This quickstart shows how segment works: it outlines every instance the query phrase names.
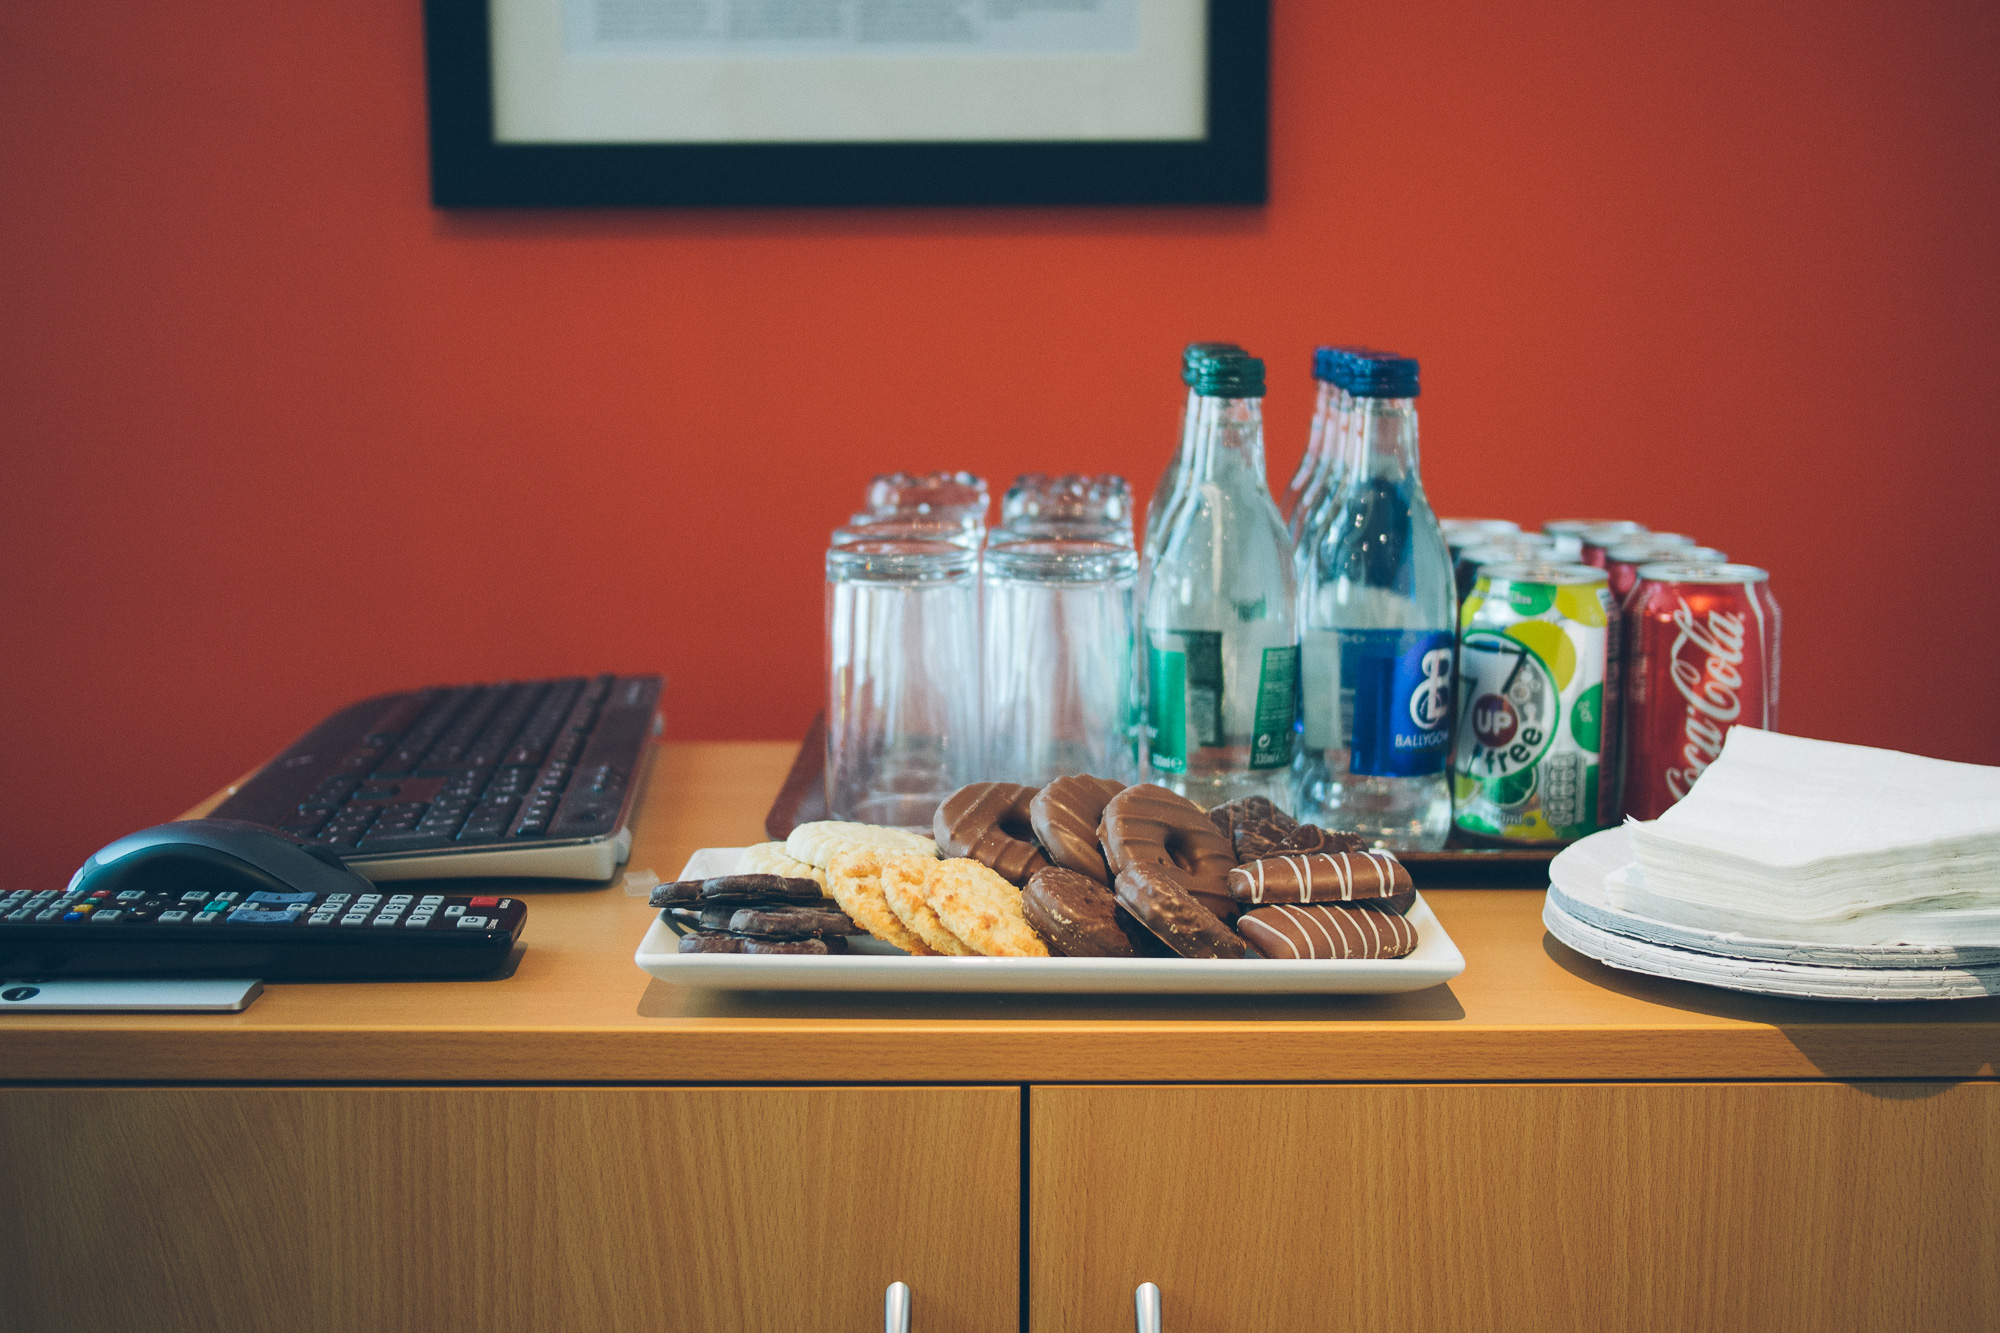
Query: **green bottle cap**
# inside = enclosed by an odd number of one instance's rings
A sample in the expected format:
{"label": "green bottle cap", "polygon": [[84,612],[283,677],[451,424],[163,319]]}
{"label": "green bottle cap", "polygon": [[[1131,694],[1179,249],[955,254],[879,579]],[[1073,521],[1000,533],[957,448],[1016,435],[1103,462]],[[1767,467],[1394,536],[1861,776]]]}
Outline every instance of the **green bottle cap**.
{"label": "green bottle cap", "polygon": [[1261,359],[1239,352],[1209,357],[1197,366],[1192,386],[1197,394],[1205,397],[1228,398],[1262,398],[1265,394],[1264,364]]}
{"label": "green bottle cap", "polygon": [[1194,386],[1197,370],[1202,363],[1218,355],[1243,355],[1243,350],[1235,344],[1224,342],[1199,342],[1188,344],[1184,350],[1183,357],[1182,377],[1184,384]]}

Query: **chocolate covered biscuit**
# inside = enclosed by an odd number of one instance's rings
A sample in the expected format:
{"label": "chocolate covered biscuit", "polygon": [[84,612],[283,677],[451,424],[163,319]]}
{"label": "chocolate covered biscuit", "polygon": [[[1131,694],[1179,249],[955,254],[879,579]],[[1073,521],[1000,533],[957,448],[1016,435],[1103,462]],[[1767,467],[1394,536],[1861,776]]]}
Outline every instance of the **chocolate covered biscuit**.
{"label": "chocolate covered biscuit", "polygon": [[1212,823],[1227,837],[1238,860],[1247,861],[1271,853],[1283,838],[1297,827],[1297,821],[1266,797],[1252,796],[1229,802],[1208,811]]}
{"label": "chocolate covered biscuit", "polygon": [[1406,919],[1373,901],[1348,904],[1289,904],[1261,907],[1240,917],[1237,928],[1264,959],[1327,959],[1400,958],[1412,952],[1418,943],[1415,929]]}
{"label": "chocolate covered biscuit", "polygon": [[812,936],[844,936],[858,933],[858,926],[842,912],[812,907],[765,907],[739,907],[729,913],[725,928],[735,934],[779,938],[802,938]]}
{"label": "chocolate covered biscuit", "polygon": [[1268,856],[1229,871],[1228,888],[1233,898],[1242,903],[1305,903],[1386,898],[1413,888],[1407,871],[1393,855],[1382,851],[1353,853]]}
{"label": "chocolate covered biscuit", "polygon": [[785,877],[769,874],[741,874],[708,878],[701,882],[699,897],[702,904],[810,903],[820,901],[828,891],[813,879]]}
{"label": "chocolate covered biscuit", "polygon": [[1120,871],[1115,886],[1117,902],[1159,939],[1184,958],[1243,958],[1247,943],[1219,919],[1188,888],[1189,875],[1173,865],[1137,864]]}
{"label": "chocolate covered biscuit", "polygon": [[1116,902],[1111,889],[1086,875],[1061,867],[1050,867],[1036,872],[1022,893],[1022,908],[1028,924],[1053,952],[1072,957],[1133,957],[1136,951],[1119,923]]}
{"label": "chocolate covered biscuit", "polygon": [[[1330,854],[1362,852],[1368,850],[1368,841],[1360,835],[1350,832],[1331,832],[1313,824],[1300,824],[1278,840],[1266,855],[1309,854],[1321,852]],[[1260,858],[1241,858],[1247,860]]]}
{"label": "chocolate covered biscuit", "polygon": [[1056,777],[1035,794],[1028,807],[1034,834],[1050,860],[1058,866],[1091,878],[1108,889],[1114,876],[1107,864],[1099,841],[1098,830],[1105,805],[1125,787],[1118,782],[1086,775]]}
{"label": "chocolate covered biscuit", "polygon": [[960,788],[942,801],[933,818],[933,835],[944,857],[977,860],[1017,887],[1050,862],[1034,839],[1029,807],[1037,789],[1012,783],[976,782]]}
{"label": "chocolate covered biscuit", "polygon": [[1227,876],[1237,860],[1226,836],[1199,806],[1161,786],[1143,784],[1125,789],[1106,804],[1099,833],[1108,866],[1117,876],[1134,867],[1163,867],[1178,870],[1183,891],[1190,893],[1213,915],[1225,924],[1240,910],[1229,894]]}

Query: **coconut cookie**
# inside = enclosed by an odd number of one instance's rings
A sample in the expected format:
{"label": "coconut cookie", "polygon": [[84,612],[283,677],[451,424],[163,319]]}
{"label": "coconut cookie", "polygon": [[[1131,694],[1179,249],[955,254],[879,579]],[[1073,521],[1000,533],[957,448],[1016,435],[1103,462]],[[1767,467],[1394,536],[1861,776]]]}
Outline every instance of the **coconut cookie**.
{"label": "coconut cookie", "polygon": [[979,954],[990,956],[1049,957],[1049,951],[1024,918],[1021,891],[985,865],[969,859],[945,860],[930,868],[926,883],[926,900],[948,930]]}
{"label": "coconut cookie", "polygon": [[869,849],[888,854],[916,854],[934,858],[938,855],[937,846],[931,838],[888,827],[840,821],[817,821],[798,825],[785,842],[786,855],[814,866],[825,868],[836,853],[851,849]]}
{"label": "coconut cookie", "polygon": [[903,923],[887,902],[881,881],[885,856],[875,848],[860,847],[835,852],[826,868],[829,891],[849,918],[867,933],[912,955],[932,956],[939,952]]}
{"label": "coconut cookie", "polygon": [[972,955],[976,952],[948,930],[926,900],[925,895],[929,874],[940,862],[913,855],[882,857],[879,881],[889,906],[900,920],[940,954],[958,956]]}
{"label": "coconut cookie", "polygon": [[788,878],[810,878],[826,889],[825,872],[820,868],[792,857],[785,850],[786,844],[782,842],[765,842],[748,847],[743,853],[740,863],[741,873],[773,874]]}

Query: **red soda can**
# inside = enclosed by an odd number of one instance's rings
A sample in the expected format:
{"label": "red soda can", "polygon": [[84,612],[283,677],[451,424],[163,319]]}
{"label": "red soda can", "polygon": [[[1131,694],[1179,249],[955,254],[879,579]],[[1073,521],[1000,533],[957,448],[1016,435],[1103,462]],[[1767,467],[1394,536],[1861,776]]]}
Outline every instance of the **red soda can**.
{"label": "red soda can", "polygon": [[1720,753],[1729,728],[1738,724],[1773,730],[1777,726],[1780,664],[1780,608],[1769,590],[1767,571],[1746,565],[1673,561],[1640,565],[1638,580],[1624,603],[1625,663],[1623,814],[1634,819],[1653,820],[1682,797]]}
{"label": "red soda can", "polygon": [[1609,576],[1609,587],[1614,598],[1621,604],[1637,581],[1637,570],[1643,564],[1671,561],[1677,562],[1726,563],[1727,555],[1716,548],[1669,544],[1655,544],[1642,537],[1607,547],[1605,567]]}
{"label": "red soda can", "polygon": [[1587,529],[1579,535],[1582,543],[1582,562],[1597,568],[1608,568],[1608,552],[1610,548],[1638,541],[1644,541],[1656,547],[1691,547],[1695,544],[1692,538],[1681,534],[1648,532],[1635,534],[1613,528]]}

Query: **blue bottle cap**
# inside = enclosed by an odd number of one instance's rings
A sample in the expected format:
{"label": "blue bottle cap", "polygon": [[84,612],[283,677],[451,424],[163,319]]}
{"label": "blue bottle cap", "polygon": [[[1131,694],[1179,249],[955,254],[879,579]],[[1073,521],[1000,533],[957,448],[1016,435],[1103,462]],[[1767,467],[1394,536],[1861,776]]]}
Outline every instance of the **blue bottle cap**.
{"label": "blue bottle cap", "polygon": [[1345,389],[1351,389],[1354,364],[1360,359],[1374,354],[1368,348],[1350,345],[1336,346],[1327,345],[1315,347],[1313,369],[1315,379],[1334,384]]}
{"label": "blue bottle cap", "polygon": [[1415,359],[1384,352],[1370,352],[1355,359],[1351,373],[1353,381],[1347,386],[1350,392],[1359,397],[1386,399],[1414,398],[1419,396],[1419,362]]}

